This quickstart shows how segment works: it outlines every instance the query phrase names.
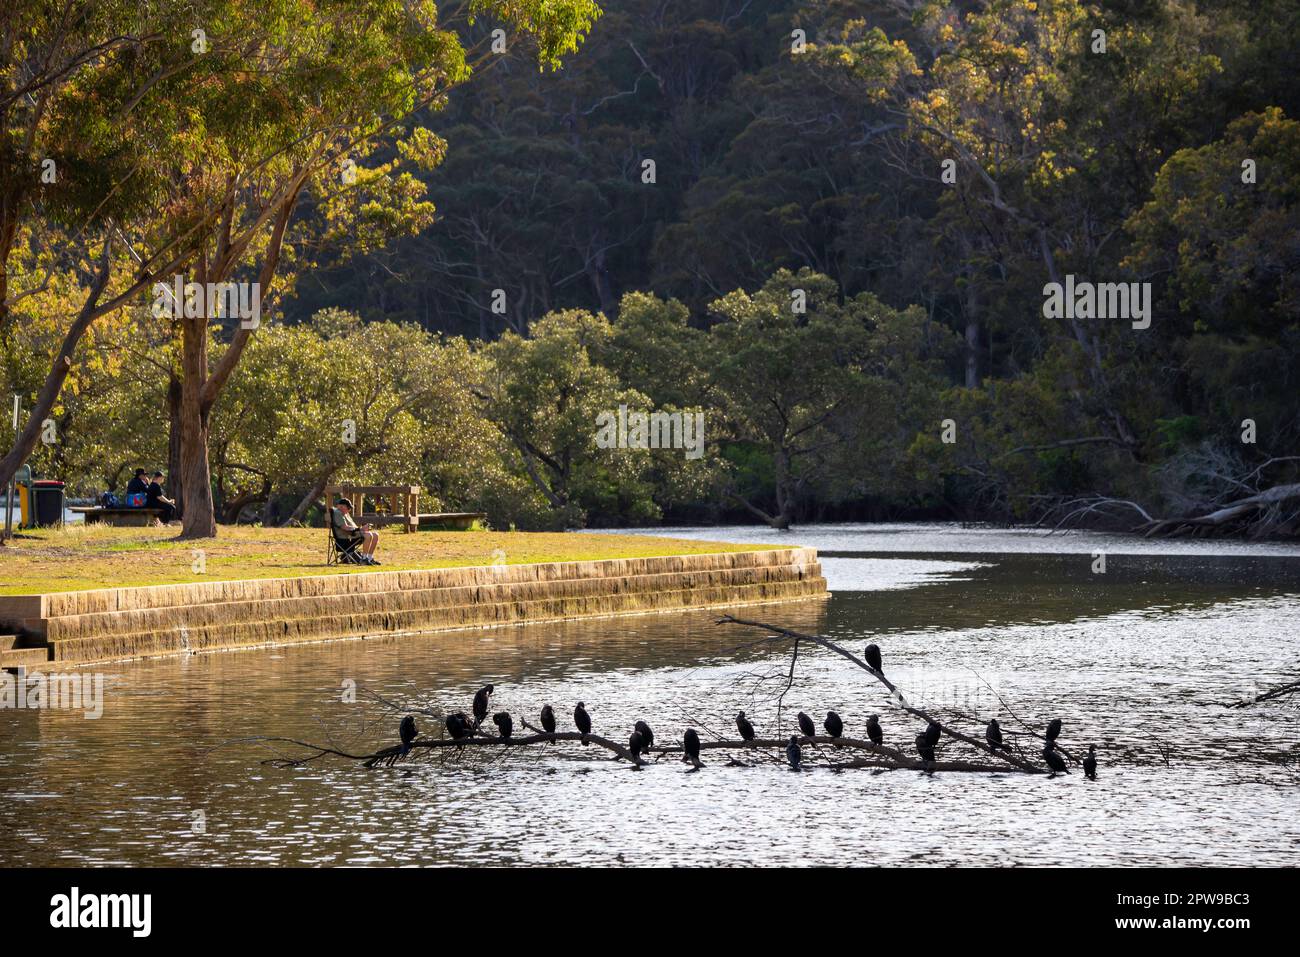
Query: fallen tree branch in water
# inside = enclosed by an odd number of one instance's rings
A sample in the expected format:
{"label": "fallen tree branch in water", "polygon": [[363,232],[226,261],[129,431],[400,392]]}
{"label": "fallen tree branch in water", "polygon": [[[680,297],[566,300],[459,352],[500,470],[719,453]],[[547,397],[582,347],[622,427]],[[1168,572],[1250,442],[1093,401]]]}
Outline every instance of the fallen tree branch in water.
{"label": "fallen tree branch in water", "polygon": [[1235,702],[1227,703],[1224,707],[1237,708],[1243,708],[1258,703],[1286,696],[1300,691],[1300,681],[1295,681],[1258,695],[1253,698]]}
{"label": "fallen tree branch in water", "polygon": [[[383,748],[371,754],[357,755],[295,739],[280,737],[261,737],[242,740],[294,745],[309,751],[305,756],[270,758],[261,763],[275,767],[298,767],[324,757],[334,756],[359,762],[366,768],[390,767],[420,751],[491,747],[523,747],[549,744],[551,740],[581,742],[585,735],[575,732],[539,732],[523,736],[513,736],[508,739],[497,736],[477,735],[462,739],[438,738],[413,741],[405,756],[400,745]],[[813,745],[840,750],[868,752],[871,756],[856,757],[829,766],[836,769],[855,768],[876,768],[894,770],[1001,772],[1011,770],[1004,764],[984,764],[968,761],[946,761],[924,762],[897,749],[856,738],[820,736],[797,736],[801,746]],[[752,741],[734,740],[701,741],[701,751],[718,750],[753,752],[784,748],[789,739],[756,739]],[[620,759],[631,762],[634,758],[628,749],[602,736],[593,733],[585,736],[587,743],[612,752]],[[646,753],[664,755],[685,753],[681,744],[654,746]]]}
{"label": "fallen tree branch in water", "polygon": [[[828,649],[868,672],[889,691],[893,706],[937,729],[940,740],[944,735],[994,759],[993,763],[965,758],[946,760],[915,756],[896,747],[857,738],[799,734],[793,736],[801,748],[813,748],[803,763],[839,770],[854,768],[995,773],[1013,771],[1038,775],[1048,771],[1009,746],[997,748],[941,722],[921,708],[914,707],[885,675],[832,640],[726,614],[716,623],[742,625],[771,633],[745,647],[783,641],[794,642],[788,673],[780,674],[786,683],[778,698],[778,728],[783,699],[793,685],[795,666],[802,641]],[[479,725],[488,706],[475,695],[476,719],[471,727],[460,712],[405,706],[371,692],[371,697],[395,715],[405,713],[400,732],[405,743],[389,746],[369,754],[353,754],[337,748],[286,737],[265,737],[241,739],[297,747],[305,753],[294,755],[280,754],[261,763],[282,768],[298,767],[320,759],[335,757],[357,762],[368,768],[384,767],[440,752],[449,756],[484,748],[502,749],[573,742],[596,746],[640,769],[646,763],[627,746],[593,731],[548,731],[534,726],[520,715],[518,724],[531,733],[505,736],[485,734]],[[689,725],[703,728],[716,739],[699,741],[699,751],[745,752],[765,760],[781,762],[789,737],[757,738],[748,741],[727,739],[687,715]],[[642,748],[639,755],[678,755],[695,770],[706,766],[685,752],[684,742]],[[411,714],[433,717],[439,724],[440,736],[420,738]],[[507,713],[498,713],[499,725],[509,733],[511,723]],[[1024,737],[1044,738],[1022,721]],[[845,752],[846,761],[829,760],[829,752]],[[728,765],[749,766],[732,755]],[[491,692],[491,685],[480,690],[480,696]],[[1051,747],[1070,758],[1055,742]]]}
{"label": "fallen tree branch in water", "polygon": [[1146,538],[1164,534],[1172,536],[1184,531],[1221,529],[1236,524],[1244,524],[1248,537],[1257,538],[1263,537],[1289,525],[1295,515],[1279,518],[1274,514],[1282,504],[1300,499],[1300,483],[1290,483],[1272,487],[1252,495],[1228,502],[1208,513],[1178,518],[1154,520],[1138,527]]}
{"label": "fallen tree branch in water", "polygon": [[847,659],[870,674],[890,691],[892,703],[904,711],[922,720],[935,723],[942,733],[1008,763],[1019,770],[1031,773],[1041,773],[1043,769],[1020,757],[1003,751],[996,751],[984,742],[964,734],[938,721],[924,711],[910,705],[896,686],[881,673],[843,647],[823,637],[801,633],[762,622],[740,619],[729,614],[718,619],[718,624],[735,624],[762,629],[773,633],[775,637],[766,640],[775,641],[783,638],[797,642],[807,641],[825,648]]}

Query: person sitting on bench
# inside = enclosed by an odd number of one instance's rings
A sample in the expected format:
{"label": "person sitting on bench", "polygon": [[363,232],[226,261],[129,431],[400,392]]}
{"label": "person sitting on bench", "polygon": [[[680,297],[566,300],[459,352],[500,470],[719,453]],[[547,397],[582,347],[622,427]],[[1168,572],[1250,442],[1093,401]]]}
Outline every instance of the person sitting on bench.
{"label": "person sitting on bench", "polygon": [[161,521],[164,525],[172,521],[175,515],[176,505],[175,501],[163,495],[163,480],[164,476],[161,471],[155,471],[147,490],[146,507],[162,510]]}
{"label": "person sitting on bench", "polygon": [[126,495],[138,493],[142,493],[147,495],[149,484],[146,477],[146,470],[143,468],[137,468],[134,473],[134,477],[129,481],[126,490]]}
{"label": "person sitting on bench", "polygon": [[378,535],[369,524],[359,527],[351,516],[352,504],[348,498],[341,498],[335,508],[331,510],[331,520],[336,538],[346,540],[362,539],[360,559],[365,564],[377,565],[382,564],[373,557],[378,544]]}

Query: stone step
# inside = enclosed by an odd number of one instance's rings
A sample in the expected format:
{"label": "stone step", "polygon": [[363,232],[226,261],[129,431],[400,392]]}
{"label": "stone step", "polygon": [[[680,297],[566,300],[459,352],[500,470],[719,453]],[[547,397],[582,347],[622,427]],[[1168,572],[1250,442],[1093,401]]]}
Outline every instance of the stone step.
{"label": "stone step", "polygon": [[193,606],[228,602],[322,597],[333,595],[572,580],[621,579],[651,574],[678,573],[785,565],[798,567],[817,562],[816,549],[792,547],[742,552],[709,553],[629,559],[611,559],[571,562],[385,571],[352,571],[285,579],[259,579],[118,588],[24,596],[0,596],[0,621],[50,619],[78,615]]}
{"label": "stone step", "polygon": [[480,604],[491,605],[554,599],[597,598],[727,586],[736,587],[820,578],[820,564],[813,562],[801,566],[780,565],[675,573],[646,574],[633,577],[492,584],[199,604],[185,608],[155,608],[58,617],[28,625],[50,642],[97,637],[136,635],[172,631],[183,625],[190,629],[212,626],[262,622],[289,622],[297,619],[422,612]]}
{"label": "stone step", "polygon": [[25,648],[0,650],[0,669],[7,670],[15,670],[19,667],[30,669],[38,668],[50,662],[50,647],[37,647],[35,648]]}
{"label": "stone step", "polygon": [[609,616],[671,610],[731,606],[826,597],[826,583],[821,577],[806,577],[800,580],[651,592],[596,595],[528,601],[484,602],[456,606],[281,620],[215,624],[125,635],[108,635],[53,641],[52,652],[55,661],[68,662],[162,655],[262,645],[517,624],[595,616]]}
{"label": "stone step", "polygon": [[15,634],[0,634],[0,652],[18,647],[19,643],[19,637]]}

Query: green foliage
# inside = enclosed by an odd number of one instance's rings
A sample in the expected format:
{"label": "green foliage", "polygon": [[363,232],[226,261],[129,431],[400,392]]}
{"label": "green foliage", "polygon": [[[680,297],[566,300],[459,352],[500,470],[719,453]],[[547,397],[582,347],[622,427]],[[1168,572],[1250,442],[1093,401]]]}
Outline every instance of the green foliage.
{"label": "green foliage", "polygon": [[[1300,312],[1293,275],[1300,224],[1300,88],[1294,81],[1300,7],[1294,0],[1154,0],[1138,3],[1031,0],[906,4],[795,0],[663,4],[471,0],[468,30],[431,4],[275,1],[257,8],[213,2],[148,6],[162,38],[71,76],[26,146],[23,104],[7,115],[0,164],[16,209],[39,193],[46,221],[21,223],[5,262],[9,308],[0,318],[4,382],[31,396],[86,283],[94,252],[73,230],[111,215],[146,253],[205,220],[234,174],[255,198],[235,219],[248,224],[291,169],[312,167],[285,249],[280,317],[255,336],[213,419],[214,465],[225,500],[303,499],[323,475],[417,479],[443,507],[486,508],[499,526],[558,527],[744,513],[780,524],[830,508],[1025,519],[1068,497],[1102,494],[1182,509],[1210,461],[1222,483],[1300,445]],[[41,452],[43,467],[105,482],[136,449],[160,455],[167,376],[176,363],[168,325],[137,317],[96,330],[57,410],[67,446]],[[1152,328],[1111,319],[1044,318],[1043,285],[1071,274],[1084,281],[1153,283]],[[632,410],[705,413],[706,454],[596,447],[596,418],[625,404]],[[14,13],[24,38],[0,65],[12,83],[53,40],[39,2]],[[70,36],[88,43],[141,13],[111,0],[81,10]],[[502,23],[511,48],[470,86],[471,57]],[[77,171],[51,188],[32,180],[36,152]],[[211,54],[186,67],[195,15],[213,38]],[[267,250],[264,229],[240,253],[245,271]],[[356,447],[338,447],[338,419],[360,422]],[[789,30],[806,30],[808,50],[792,52]],[[1257,425],[1257,447],[1239,441],[1245,419]],[[229,331],[213,330],[212,356],[223,355]],[[1257,182],[1242,182],[1242,160],[1254,160]],[[657,181],[641,182],[644,160],[655,160]],[[95,431],[113,405],[131,411]],[[805,290],[806,311],[792,311],[792,290]],[[505,314],[489,309],[496,289],[505,292]],[[958,441],[941,441],[950,418]]]}

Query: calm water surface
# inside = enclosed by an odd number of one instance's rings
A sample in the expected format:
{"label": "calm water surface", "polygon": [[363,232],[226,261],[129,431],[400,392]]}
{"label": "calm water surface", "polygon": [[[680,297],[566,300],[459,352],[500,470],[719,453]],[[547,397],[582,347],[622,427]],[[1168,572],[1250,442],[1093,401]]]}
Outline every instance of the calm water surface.
{"label": "calm water surface", "polygon": [[[0,863],[38,865],[707,864],[1172,864],[1293,865],[1300,863],[1298,706],[1284,701],[1235,710],[1222,704],[1296,677],[1300,663],[1300,549],[1274,545],[1152,543],[1105,536],[895,525],[806,527],[784,536],[765,529],[658,530],[704,538],[810,544],[822,550],[831,600],[745,608],[742,615],[828,635],[859,650],[871,636],[883,646],[889,676],[919,705],[945,713],[1041,723],[1060,715],[1067,749],[1098,745],[1101,778],[868,771],[790,773],[773,762],[731,768],[715,751],[698,774],[667,758],[639,773],[575,744],[440,757],[417,766],[369,771],[335,760],[283,771],[260,763],[277,752],[250,736],[292,736],[360,753],[394,741],[396,726],[364,690],[422,707],[463,709],[483,681],[497,684],[494,706],[530,718],[549,701],[564,719],[581,697],[600,731],[624,738],[636,718],[648,719],[661,739],[677,737],[686,724],[734,737],[733,715],[743,707],[763,734],[777,731],[776,676],[789,664],[787,646],[740,647],[759,635],[715,624],[713,613],[683,613],[259,650],[114,665],[107,670],[104,717],[87,721],[79,713],[0,711]],[[850,733],[861,734],[865,715],[879,711],[888,741],[910,742],[918,723],[891,711],[879,686],[837,656],[804,652],[783,715],[787,733],[794,711],[839,711]],[[362,689],[356,704],[341,701],[348,680]],[[1105,553],[1106,573],[1094,574],[1094,553]]]}

